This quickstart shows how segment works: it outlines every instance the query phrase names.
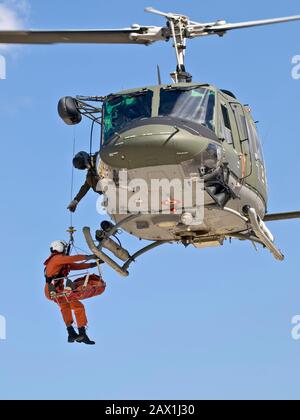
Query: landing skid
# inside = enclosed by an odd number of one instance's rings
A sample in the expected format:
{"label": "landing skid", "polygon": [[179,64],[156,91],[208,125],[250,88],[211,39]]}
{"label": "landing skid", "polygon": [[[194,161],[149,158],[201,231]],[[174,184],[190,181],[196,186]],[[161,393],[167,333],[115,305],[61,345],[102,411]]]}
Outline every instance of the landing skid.
{"label": "landing skid", "polygon": [[[132,256],[125,250],[120,245],[112,248],[106,242],[111,241],[111,237],[115,235],[122,226],[137,218],[141,214],[135,214],[127,217],[119,223],[115,225],[112,225],[110,229],[106,231],[100,231],[101,235],[101,240],[97,236],[99,244],[97,245],[94,240],[91,233],[91,229],[88,227],[83,228],[83,233],[88,246],[91,252],[101,260],[108,265],[121,276],[125,277],[129,277],[129,267],[141,256],[166,243],[170,243],[170,241],[156,241],[138,251]],[[274,238],[262,219],[258,216],[256,210],[250,207],[246,207],[244,210],[245,215],[244,216],[237,212],[228,208],[223,209],[238,216],[249,226],[249,235],[237,234],[230,235],[230,237],[242,240],[249,240],[254,243],[259,243],[269,250],[277,260],[282,261],[286,258],[284,256],[274,243]],[[103,251],[103,248],[110,250],[115,256],[124,262],[124,264],[120,265]]]}
{"label": "landing skid", "polygon": [[[100,242],[98,246],[95,243],[92,237],[90,228],[86,226],[83,230],[83,233],[86,240],[88,246],[92,253],[107,264],[114,270],[119,274],[124,277],[128,277],[129,273],[128,269],[133,262],[136,262],[137,258],[158,247],[164,244],[169,243],[168,241],[157,241],[143,248],[137,252],[128,259],[122,267],[111,258],[102,251],[104,241]],[[105,239],[108,239],[112,234],[110,231]],[[113,231],[115,232],[118,230],[114,227]]]}
{"label": "landing skid", "polygon": [[274,244],[274,239],[271,233],[266,226],[262,220],[257,214],[255,208],[247,208],[245,212],[246,212],[249,218],[249,221],[254,232],[256,236],[266,248],[270,250],[270,251],[274,256],[277,260],[282,261],[286,258],[284,256],[281,252]]}

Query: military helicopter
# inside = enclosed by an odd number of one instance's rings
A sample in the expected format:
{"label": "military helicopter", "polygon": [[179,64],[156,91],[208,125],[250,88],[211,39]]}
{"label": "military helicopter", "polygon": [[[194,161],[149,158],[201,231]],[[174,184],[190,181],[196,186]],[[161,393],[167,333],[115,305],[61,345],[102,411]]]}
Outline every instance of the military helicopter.
{"label": "military helicopter", "polygon": [[[128,200],[133,199],[142,206],[134,211],[121,211],[117,207],[108,212],[113,222],[105,221],[96,233],[96,243],[89,227],[84,228],[83,233],[92,252],[123,276],[128,276],[130,265],[140,256],[163,244],[174,243],[201,248],[219,246],[227,239],[236,239],[262,245],[270,251],[276,259],[282,261],[285,257],[275,244],[273,235],[264,222],[300,218],[300,212],[267,214],[268,198],[266,172],[262,149],[256,126],[249,107],[242,104],[232,92],[207,84],[193,82],[185,66],[187,40],[214,35],[223,37],[228,31],[300,20],[299,16],[231,24],[221,20],[211,23],[198,23],[183,15],[163,12],[148,7],[147,12],[159,15],[167,20],[164,27],[134,25],[130,28],[118,30],[58,31],[0,31],[0,43],[28,44],[83,43],[108,44],[133,44],[150,45],[159,41],[172,41],[176,53],[177,67],[175,72],[171,73],[172,80],[171,84],[163,84],[158,70],[158,85],[138,88],[98,97],[65,97],[59,101],[59,114],[67,125],[79,124],[84,116],[101,125],[102,129],[98,168],[99,176],[114,185],[117,195],[121,196],[120,172],[125,170],[129,180],[142,179],[151,190],[153,179],[178,180],[194,182],[202,190],[204,213],[198,224],[196,215],[197,205],[193,189],[191,204],[187,207],[171,193],[167,199],[162,199],[156,212],[143,211],[142,201],[137,190],[125,187]],[[150,245],[132,255],[113,239],[121,229],[140,239],[151,241]],[[125,264],[121,265],[105,253],[106,248]]]}

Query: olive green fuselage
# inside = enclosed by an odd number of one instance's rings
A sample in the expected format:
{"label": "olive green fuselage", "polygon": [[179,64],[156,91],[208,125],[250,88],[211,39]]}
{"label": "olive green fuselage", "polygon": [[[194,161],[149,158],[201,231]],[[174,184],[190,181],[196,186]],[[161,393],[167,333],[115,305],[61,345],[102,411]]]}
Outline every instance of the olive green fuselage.
{"label": "olive green fuselage", "polygon": [[[255,125],[248,107],[242,106],[231,93],[222,91],[210,85],[190,84],[185,83],[176,85],[165,85],[124,91],[109,97],[110,102],[104,110],[104,125],[102,137],[100,173],[101,177],[110,177],[115,183],[116,173],[121,170],[127,170],[129,180],[144,179],[151,189],[151,179],[167,179],[171,181],[175,179],[202,178],[206,180],[217,170],[222,174],[225,190],[230,192],[224,205],[218,205],[210,193],[208,187],[205,191],[205,210],[203,223],[198,226],[189,227],[181,223],[180,215],[175,212],[171,215],[143,214],[122,228],[140,238],[151,240],[168,240],[173,241],[185,238],[207,245],[247,230],[247,225],[238,215],[228,212],[228,208],[242,215],[245,206],[252,206],[263,219],[267,206],[267,182],[261,148]],[[113,106],[118,102],[118,97],[122,97],[132,113],[130,99],[132,95],[147,95],[151,100],[151,112],[145,118],[128,118],[128,122],[121,121],[120,108],[113,110]],[[171,109],[169,98],[176,96],[178,107],[167,115],[162,114],[162,95],[167,97],[165,109]],[[191,109],[192,118],[188,118],[189,106],[197,102],[199,96],[199,102],[197,113]],[[110,215],[118,222],[125,217],[117,212]],[[214,181],[221,179],[219,174],[218,177],[205,184],[214,189]],[[113,129],[112,124],[121,128],[117,131]]]}

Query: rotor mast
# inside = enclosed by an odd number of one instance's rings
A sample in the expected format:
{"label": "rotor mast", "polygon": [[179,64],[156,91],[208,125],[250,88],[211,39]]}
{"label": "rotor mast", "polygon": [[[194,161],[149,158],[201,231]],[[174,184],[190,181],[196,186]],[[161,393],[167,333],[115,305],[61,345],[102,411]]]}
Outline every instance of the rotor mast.
{"label": "rotor mast", "polygon": [[192,75],[186,71],[185,63],[185,59],[187,46],[187,42],[186,31],[190,23],[189,19],[187,16],[161,12],[151,7],[145,9],[146,12],[159,15],[167,18],[167,27],[170,33],[169,37],[173,39],[173,46],[175,50],[176,55],[177,65],[176,71],[171,73],[172,80],[176,83],[187,83],[192,81]]}

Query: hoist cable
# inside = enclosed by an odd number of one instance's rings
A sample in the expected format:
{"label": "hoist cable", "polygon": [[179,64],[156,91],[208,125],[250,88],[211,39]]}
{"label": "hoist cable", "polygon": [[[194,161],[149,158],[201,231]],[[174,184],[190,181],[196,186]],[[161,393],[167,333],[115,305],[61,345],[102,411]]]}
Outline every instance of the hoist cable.
{"label": "hoist cable", "polygon": [[[71,200],[69,201],[73,201],[74,189],[74,177],[75,169],[73,164],[72,162],[71,180],[71,186],[70,190]],[[73,137],[73,145],[72,154],[73,158],[75,157],[76,147],[76,129],[74,126]],[[72,228],[73,224],[73,214],[74,213],[70,212],[70,225]]]}

